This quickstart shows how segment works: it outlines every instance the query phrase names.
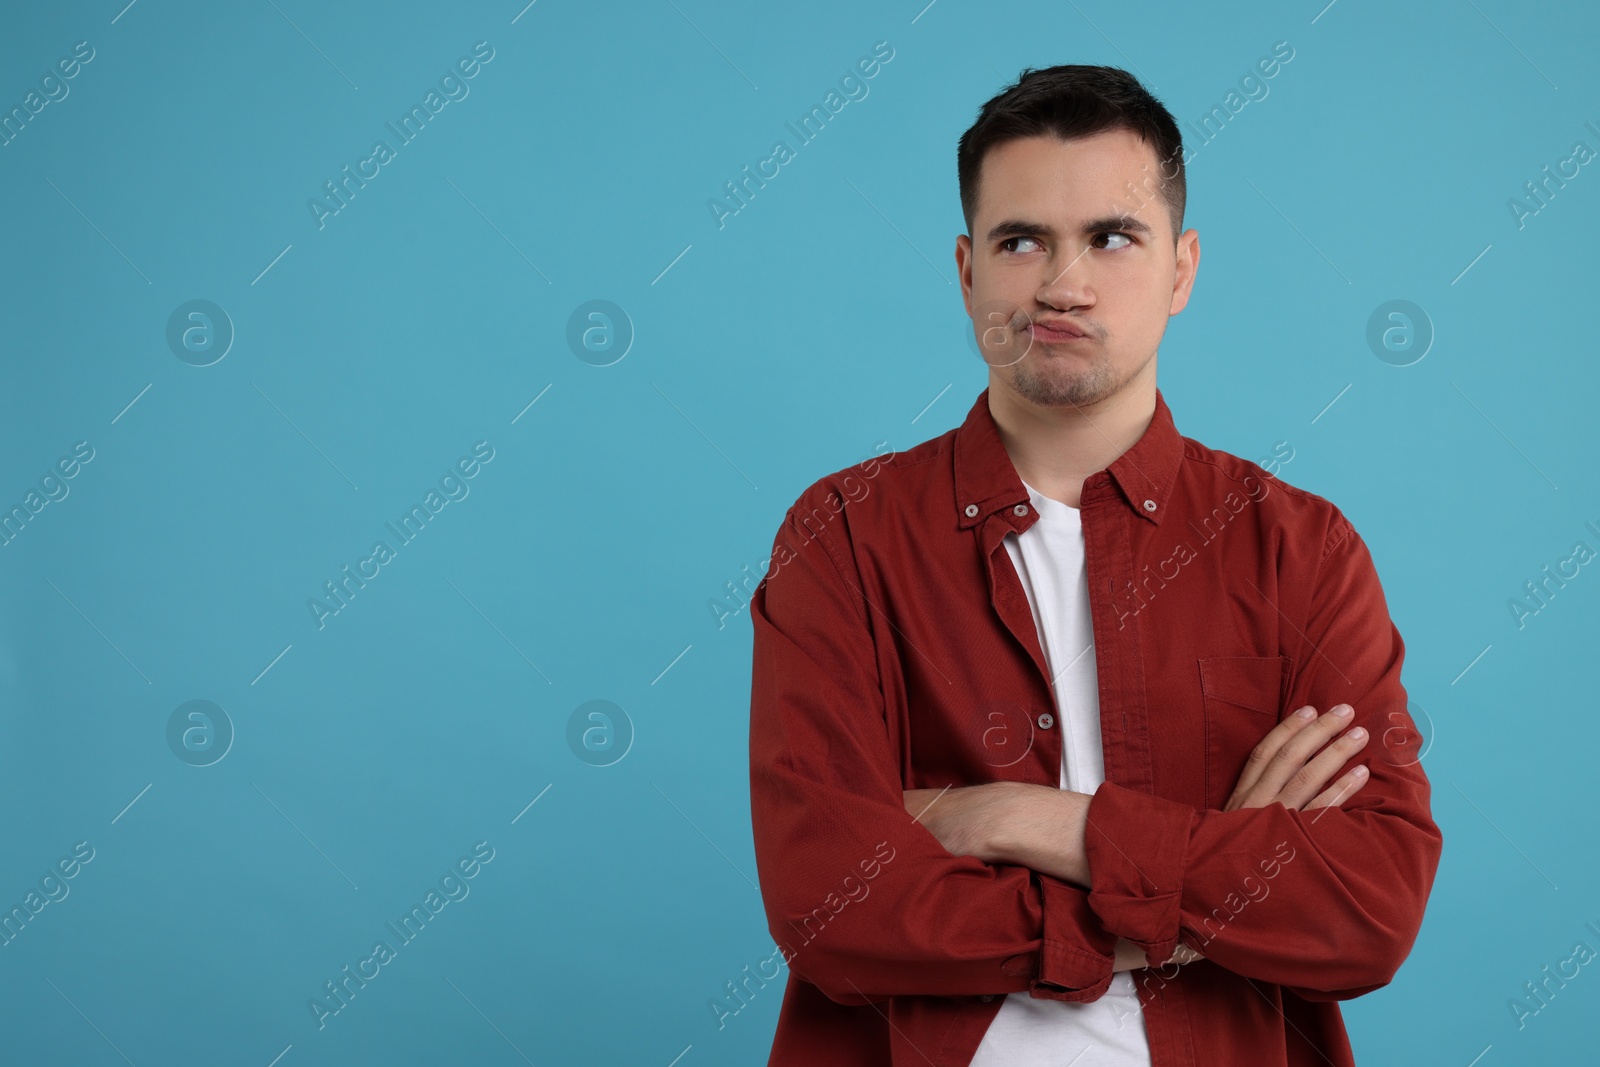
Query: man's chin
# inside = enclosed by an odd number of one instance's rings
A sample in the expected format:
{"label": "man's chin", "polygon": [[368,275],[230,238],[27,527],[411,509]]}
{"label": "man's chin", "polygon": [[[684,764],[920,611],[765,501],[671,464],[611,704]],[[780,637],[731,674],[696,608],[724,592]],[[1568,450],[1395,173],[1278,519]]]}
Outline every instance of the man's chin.
{"label": "man's chin", "polygon": [[1115,391],[1115,383],[1108,382],[1086,370],[1065,370],[1058,373],[1014,375],[1010,382],[1012,390],[1019,396],[1035,404],[1052,407],[1086,407],[1104,400]]}

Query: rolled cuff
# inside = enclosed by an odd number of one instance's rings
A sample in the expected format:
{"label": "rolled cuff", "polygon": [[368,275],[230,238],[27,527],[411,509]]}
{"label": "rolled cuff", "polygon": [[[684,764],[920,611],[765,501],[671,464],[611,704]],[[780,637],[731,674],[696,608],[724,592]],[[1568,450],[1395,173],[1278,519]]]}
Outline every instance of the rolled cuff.
{"label": "rolled cuff", "polygon": [[1086,902],[1106,931],[1139,945],[1157,966],[1172,957],[1177,947],[1180,929],[1180,908],[1189,844],[1197,813],[1194,807],[1105,781],[1093,793],[1087,812],[1085,846],[1091,880]]}
{"label": "rolled cuff", "polygon": [[1095,1000],[1106,992],[1113,978],[1116,936],[1107,932],[1090,908],[1085,891],[1048,875],[1036,875],[1041,887],[1043,918],[1042,943],[1037,974],[1030,982],[1029,995],[1035,998],[1078,1002]]}

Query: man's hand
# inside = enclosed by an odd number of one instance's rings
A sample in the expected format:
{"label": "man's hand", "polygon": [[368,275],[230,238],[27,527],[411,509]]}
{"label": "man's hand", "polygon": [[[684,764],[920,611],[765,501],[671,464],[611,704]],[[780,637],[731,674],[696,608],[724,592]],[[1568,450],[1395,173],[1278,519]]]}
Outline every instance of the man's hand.
{"label": "man's hand", "polygon": [[1306,810],[1336,805],[1367,781],[1365,765],[1356,767],[1323,791],[1327,779],[1369,740],[1367,732],[1359,727],[1349,730],[1329,745],[1329,741],[1353,720],[1353,709],[1342,703],[1318,717],[1314,708],[1305,707],[1276,725],[1253,750],[1230,799],[1222,810],[1264,807],[1276,801],[1293,810]]}

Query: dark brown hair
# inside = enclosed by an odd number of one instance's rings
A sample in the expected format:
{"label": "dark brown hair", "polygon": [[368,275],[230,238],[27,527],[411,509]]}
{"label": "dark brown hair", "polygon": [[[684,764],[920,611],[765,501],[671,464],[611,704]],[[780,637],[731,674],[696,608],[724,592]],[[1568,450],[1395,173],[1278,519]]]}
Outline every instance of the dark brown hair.
{"label": "dark brown hair", "polygon": [[970,235],[977,208],[980,167],[988,149],[1015,139],[1049,134],[1067,140],[1119,129],[1130,130],[1153,148],[1159,167],[1153,182],[1157,193],[1168,209],[1175,241],[1181,232],[1186,196],[1182,135],[1171,113],[1128,72],[1111,66],[1059,65],[1043,69],[1025,68],[1016,82],[982,105],[977,120],[961,137],[958,148],[958,180],[963,214]]}

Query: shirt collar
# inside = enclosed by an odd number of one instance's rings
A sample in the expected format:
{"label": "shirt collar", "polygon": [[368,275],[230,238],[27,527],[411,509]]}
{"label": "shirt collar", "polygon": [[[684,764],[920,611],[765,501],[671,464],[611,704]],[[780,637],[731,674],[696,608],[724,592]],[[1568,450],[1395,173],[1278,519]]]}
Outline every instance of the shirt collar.
{"label": "shirt collar", "polygon": [[[984,388],[955,434],[954,459],[955,504],[962,529],[978,524],[997,509],[1029,503],[1029,495],[1006,450],[988,405],[989,389]],[[1083,488],[1090,490],[1110,480],[1116,484],[1126,506],[1157,526],[1165,514],[1183,453],[1183,439],[1175,427],[1171,412],[1158,388],[1152,420],[1138,441],[1105,469],[1086,478]]]}

